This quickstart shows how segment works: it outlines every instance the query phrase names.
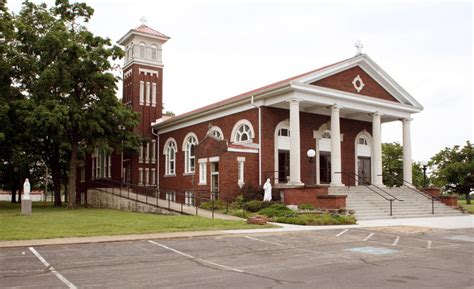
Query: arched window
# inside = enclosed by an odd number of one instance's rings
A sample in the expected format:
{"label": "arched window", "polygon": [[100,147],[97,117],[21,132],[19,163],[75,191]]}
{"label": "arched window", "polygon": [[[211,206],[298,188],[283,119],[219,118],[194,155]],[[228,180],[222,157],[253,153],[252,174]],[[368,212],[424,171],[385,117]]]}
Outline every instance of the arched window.
{"label": "arched window", "polygon": [[241,120],[236,123],[236,124],[233,129],[232,134],[232,141],[235,142],[251,142],[254,137],[254,133],[253,128],[251,124],[248,120]]}
{"label": "arched window", "polygon": [[166,141],[166,142],[164,146],[164,150],[163,152],[165,156],[165,175],[175,175],[176,173],[176,148],[177,148],[175,140],[171,138]]}
{"label": "arched window", "polygon": [[224,136],[222,130],[217,126],[212,126],[210,129],[208,134],[212,136],[217,139],[222,140],[224,139]]}
{"label": "arched window", "polygon": [[140,45],[139,50],[139,54],[140,58],[145,58],[145,50],[146,46],[144,42],[141,42]]}
{"label": "arched window", "polygon": [[156,61],[157,59],[157,46],[155,45],[151,45],[151,59]]}
{"label": "arched window", "polygon": [[196,135],[193,133],[188,133],[188,135],[184,138],[183,149],[185,156],[185,173],[194,173],[195,171],[195,148],[197,144],[198,144]]}

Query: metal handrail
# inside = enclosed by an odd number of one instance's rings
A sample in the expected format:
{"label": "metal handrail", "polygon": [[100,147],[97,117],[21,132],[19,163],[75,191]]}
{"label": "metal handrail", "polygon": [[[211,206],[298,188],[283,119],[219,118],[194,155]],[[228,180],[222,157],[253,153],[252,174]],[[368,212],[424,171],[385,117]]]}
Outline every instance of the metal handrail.
{"label": "metal handrail", "polygon": [[[204,202],[212,202],[211,207],[212,219],[214,219],[215,207],[214,203],[217,199],[217,195],[219,195],[219,199],[226,202],[226,211],[229,212],[229,203],[234,202],[237,198],[224,195],[220,195],[219,192],[210,192],[207,190],[183,189],[175,189],[167,188],[166,190],[155,186],[149,187],[142,186],[109,179],[98,179],[90,181],[90,183],[95,184],[95,189],[123,197],[129,200],[144,204],[151,205],[163,209],[167,209],[170,213],[171,211],[183,213],[183,205],[190,205],[185,203],[187,198],[193,199],[193,203],[196,208],[195,214],[198,215],[199,206]],[[181,205],[180,210],[172,209],[171,206],[171,201],[169,198],[168,200],[160,198],[163,191],[165,192],[172,191],[174,192],[176,196],[182,197],[182,202],[172,201]],[[127,195],[121,195],[123,193],[115,194],[113,185],[117,185],[114,187],[127,188]],[[158,204],[158,199],[167,200],[167,206],[162,206]],[[148,196],[156,198],[156,203],[148,202]],[[130,198],[130,188],[132,188],[132,193],[135,194],[135,198]],[[206,193],[210,193],[209,197],[201,196],[201,192]],[[145,196],[145,201],[139,200],[138,195]],[[245,205],[241,208],[245,216]],[[105,186],[104,190],[96,185]],[[186,192],[192,192],[192,195],[186,195]],[[107,188],[112,188],[110,193]],[[133,190],[133,188],[138,188],[139,190]]]}
{"label": "metal handrail", "polygon": [[[380,193],[376,191],[371,187],[368,185],[362,185],[367,188],[374,193],[380,196],[386,200],[389,201],[390,205],[390,216],[394,215],[393,214],[393,201],[397,200],[398,201],[403,201],[388,193],[383,190],[382,191],[388,195],[392,197],[393,198],[388,198]],[[337,174],[346,175],[347,177],[351,177],[353,178],[355,184],[356,178],[357,177],[359,176],[353,172],[351,176],[351,174],[346,172],[334,172]],[[375,188],[377,188],[381,190],[381,188],[377,187]]]}
{"label": "metal handrail", "polygon": [[[435,213],[434,208],[434,202],[435,200],[439,201],[440,199],[437,197],[430,195],[428,195],[417,188],[417,186],[412,183],[407,181],[402,178],[402,186],[406,187],[420,195],[421,195],[427,198],[427,199],[431,199],[432,203],[432,214],[434,214]],[[393,180],[397,180],[395,176],[386,176]],[[407,184],[409,185],[406,185]]]}

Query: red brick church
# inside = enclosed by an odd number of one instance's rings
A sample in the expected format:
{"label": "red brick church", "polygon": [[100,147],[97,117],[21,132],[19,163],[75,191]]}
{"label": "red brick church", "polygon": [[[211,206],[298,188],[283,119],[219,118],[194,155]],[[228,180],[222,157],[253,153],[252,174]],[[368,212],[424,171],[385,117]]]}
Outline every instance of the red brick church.
{"label": "red brick church", "polygon": [[[171,199],[176,199],[176,192],[190,197],[194,191],[218,192],[220,196],[238,196],[245,185],[260,186],[270,177],[273,186],[289,192],[310,187],[337,187],[358,185],[368,183],[382,186],[381,123],[401,121],[403,125],[403,178],[411,183],[411,152],[410,129],[411,115],[424,109],[419,103],[368,56],[362,53],[359,43],[357,55],[333,64],[291,77],[183,114],[171,117],[163,115],[163,73],[162,49],[169,37],[145,25],[141,25],[125,34],[118,42],[126,52],[123,70],[123,102],[141,115],[141,123],[135,130],[146,142],[135,155],[104,154],[98,151],[86,162],[83,179],[109,178],[136,185],[157,187]],[[356,176],[349,179],[345,175]]]}

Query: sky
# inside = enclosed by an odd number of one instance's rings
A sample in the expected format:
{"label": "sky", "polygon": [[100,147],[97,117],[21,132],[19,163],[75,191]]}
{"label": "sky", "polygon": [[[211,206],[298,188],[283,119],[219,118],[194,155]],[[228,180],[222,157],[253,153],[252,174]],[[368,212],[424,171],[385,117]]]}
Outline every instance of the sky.
{"label": "sky", "polygon": [[[427,160],[441,149],[455,145],[464,145],[467,140],[473,141],[474,135],[472,69],[473,7],[471,2],[442,2],[320,1],[216,1],[96,0],[86,2],[96,10],[88,27],[92,32],[116,41],[131,29],[141,25],[140,18],[145,17],[149,26],[171,37],[163,46],[164,80],[164,109],[180,114],[211,103],[308,71],[354,56],[357,52],[353,44],[360,39],[364,46],[363,51],[424,106],[424,111],[413,115],[412,128],[412,154],[415,161]],[[398,121],[382,125],[382,142],[402,142],[402,124]],[[21,1],[9,0],[7,4],[10,10],[18,12],[21,7]]]}

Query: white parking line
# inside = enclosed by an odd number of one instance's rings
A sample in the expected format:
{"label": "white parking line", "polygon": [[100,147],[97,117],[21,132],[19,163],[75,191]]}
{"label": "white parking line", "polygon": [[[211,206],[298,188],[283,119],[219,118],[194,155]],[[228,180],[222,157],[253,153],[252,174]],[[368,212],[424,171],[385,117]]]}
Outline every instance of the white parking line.
{"label": "white parking line", "polygon": [[227,270],[233,271],[241,273],[245,273],[242,270],[230,267],[216,263],[206,260],[199,258],[197,258],[193,256],[177,250],[164,245],[153,241],[151,240],[149,240],[147,241],[153,244],[154,244],[163,248],[171,251],[186,257],[190,259],[196,260],[201,262],[206,263],[219,267],[223,268]]}
{"label": "white parking line", "polygon": [[397,245],[400,239],[400,235],[399,237],[398,235],[392,244],[393,246]]}
{"label": "white parking line", "polygon": [[348,231],[350,230],[348,229],[346,229],[342,231],[336,235],[337,237],[341,236]]}
{"label": "white parking line", "polygon": [[54,267],[49,264],[33,247],[29,247],[29,250],[40,260],[43,265],[61,281],[71,289],[77,289],[77,287],[73,284],[57,271],[54,268]]}
{"label": "white parking line", "polygon": [[332,257],[336,257],[348,259],[352,259],[351,258],[346,256],[335,254],[328,253],[319,251],[301,248],[300,248],[285,244],[272,242],[248,236],[244,236],[245,238],[257,241],[271,244],[279,246],[284,246],[290,249],[292,249],[300,251],[313,253],[320,254]]}
{"label": "white parking line", "polygon": [[272,242],[260,239],[255,238],[248,236],[244,236],[245,238],[253,240],[262,242],[271,244],[279,246],[284,246],[284,244]]}
{"label": "white parking line", "polygon": [[371,233],[362,241],[366,241],[370,239],[374,234],[375,233]]}
{"label": "white parking line", "polygon": [[427,243],[427,249],[431,249],[432,245],[432,241],[430,239]]}

